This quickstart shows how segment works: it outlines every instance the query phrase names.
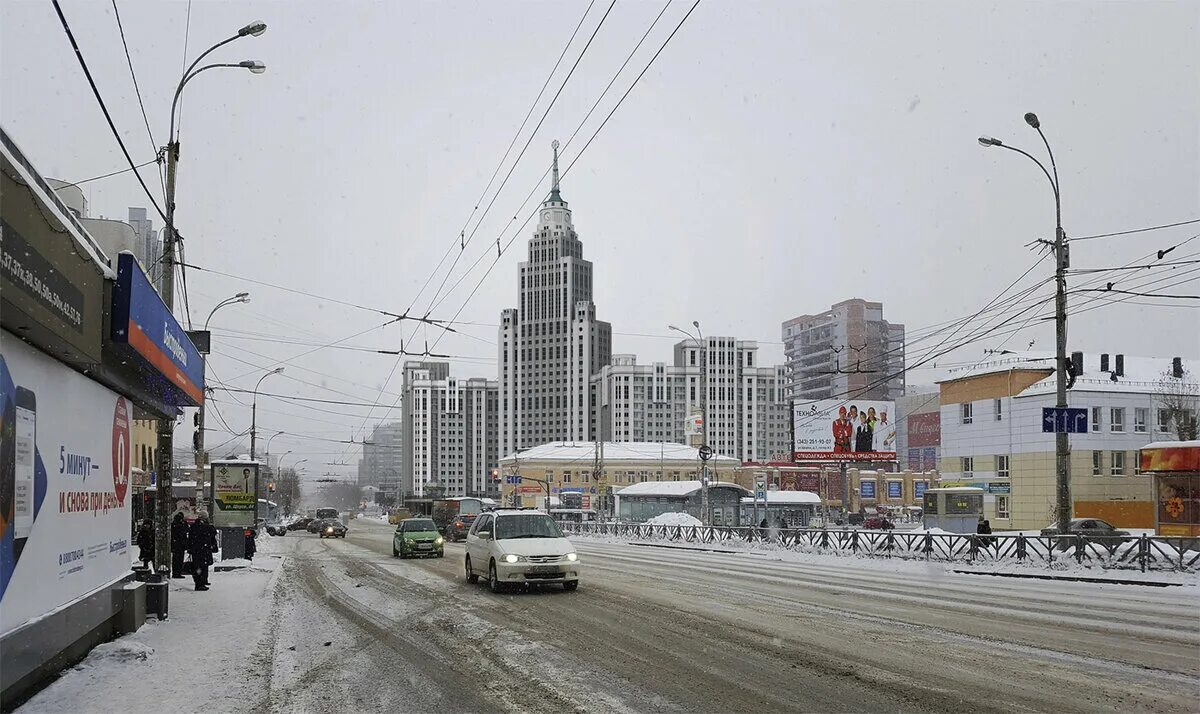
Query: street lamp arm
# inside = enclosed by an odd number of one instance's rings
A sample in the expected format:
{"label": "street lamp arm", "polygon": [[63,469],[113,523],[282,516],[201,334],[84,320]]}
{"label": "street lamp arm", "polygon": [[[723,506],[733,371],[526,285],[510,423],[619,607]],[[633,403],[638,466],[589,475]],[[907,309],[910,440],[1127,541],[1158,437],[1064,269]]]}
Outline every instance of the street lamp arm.
{"label": "street lamp arm", "polygon": [[[1056,164],[1052,150],[1046,137],[1039,124],[1036,129],[1044,144],[1049,157],[1053,174],[1053,181],[1056,200],[1061,201],[1060,187],[1059,178],[1057,172]],[[1043,166],[1043,171],[1045,170]]]}
{"label": "street lamp arm", "polygon": [[1059,195],[1056,179],[1052,176],[1050,172],[1040,160],[1022,149],[1005,144],[997,144],[997,146],[1016,152],[1028,158],[1036,164],[1040,168],[1050,184],[1054,193],[1057,202]]}
{"label": "street lamp arm", "polygon": [[214,63],[199,68],[192,72],[190,67],[189,72],[182,77],[175,93],[172,104],[170,127],[168,138],[169,145],[175,143],[175,124],[177,105],[185,85],[188,82],[198,74],[209,69],[227,67],[240,67],[241,65],[233,63]]}

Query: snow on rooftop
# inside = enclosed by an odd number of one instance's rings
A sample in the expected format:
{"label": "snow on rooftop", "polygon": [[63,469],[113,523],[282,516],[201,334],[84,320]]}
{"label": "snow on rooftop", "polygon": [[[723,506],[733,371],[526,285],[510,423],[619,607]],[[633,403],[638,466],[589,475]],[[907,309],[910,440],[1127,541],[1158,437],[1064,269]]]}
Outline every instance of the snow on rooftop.
{"label": "snow on rooftop", "polygon": [[[639,442],[605,442],[603,446],[604,462],[621,461],[690,461],[699,463],[697,448],[676,443]],[[509,455],[500,460],[503,464],[516,461],[556,461],[590,463],[594,458],[595,443],[591,442],[551,442]],[[741,464],[736,458],[714,454],[710,463]]]}
{"label": "snow on rooftop", "polygon": [[[1113,378],[1113,372],[1116,367],[1116,353],[1108,353],[1108,371],[1101,371],[1101,353],[1084,353],[1084,371],[1075,381],[1071,391],[1154,393],[1159,389],[1159,381],[1172,367],[1172,358],[1123,355],[1123,375]],[[1051,374],[1024,390],[1019,396],[1039,396],[1056,390],[1055,359],[1053,354],[1042,352],[1014,352],[991,360],[949,370],[946,378],[938,384],[984,375],[1025,370],[1047,370]],[[1188,378],[1186,383],[1200,394],[1200,360],[1183,359],[1182,363]]]}
{"label": "snow on rooftop", "polygon": [[[820,504],[821,500],[818,494],[806,491],[793,491],[775,490],[777,491],[766,491],[767,501],[767,505],[789,505],[812,504]],[[742,499],[742,503],[754,503],[754,497],[747,497]]]}
{"label": "snow on rooftop", "polygon": [[[685,481],[647,481],[633,484],[617,491],[617,495],[622,497],[633,496],[687,497],[701,489],[701,482],[697,480],[687,480]],[[724,487],[739,489],[748,494],[748,490],[735,483],[712,481],[709,488]]]}

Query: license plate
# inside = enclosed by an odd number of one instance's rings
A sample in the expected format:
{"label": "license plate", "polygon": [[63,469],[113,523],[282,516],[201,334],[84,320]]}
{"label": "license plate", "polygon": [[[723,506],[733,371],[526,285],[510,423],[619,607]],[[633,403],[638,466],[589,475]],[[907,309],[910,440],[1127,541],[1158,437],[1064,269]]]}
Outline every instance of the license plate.
{"label": "license plate", "polygon": [[558,573],[558,566],[552,566],[542,565],[540,566],[532,566],[529,568],[529,572],[538,573]]}
{"label": "license plate", "polygon": [[428,543],[421,543],[417,544],[417,548],[423,550],[431,550],[433,546]]}

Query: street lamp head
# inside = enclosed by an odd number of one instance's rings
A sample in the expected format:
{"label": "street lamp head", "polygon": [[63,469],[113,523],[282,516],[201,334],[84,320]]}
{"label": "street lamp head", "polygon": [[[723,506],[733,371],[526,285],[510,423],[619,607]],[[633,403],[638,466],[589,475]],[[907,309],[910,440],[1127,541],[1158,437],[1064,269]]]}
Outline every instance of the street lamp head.
{"label": "street lamp head", "polygon": [[674,325],[670,325],[669,324],[668,329],[676,331],[682,331],[680,328]]}
{"label": "street lamp head", "polygon": [[247,302],[249,298],[249,292],[241,292],[233,296],[237,299],[243,302]]}
{"label": "street lamp head", "polygon": [[990,137],[981,136],[978,140],[979,144],[984,147],[1003,146],[1002,142],[1000,140]]}
{"label": "street lamp head", "polygon": [[255,21],[242,28],[238,32],[238,36],[242,37],[247,35],[260,36],[266,31],[267,27],[266,23],[262,21]]}
{"label": "street lamp head", "polygon": [[1024,115],[1024,118],[1027,124],[1036,129],[1040,128],[1040,122],[1035,113],[1029,112]]}
{"label": "street lamp head", "polygon": [[249,69],[252,73],[261,74],[266,71],[266,66],[263,62],[256,60],[246,60],[239,63],[239,66]]}
{"label": "street lamp head", "polygon": [[282,367],[278,367],[270,372],[270,374],[278,374],[283,372],[284,371],[284,367],[280,366]]}
{"label": "street lamp head", "polygon": [[701,328],[700,327],[699,322],[694,320],[692,324],[697,329]]}

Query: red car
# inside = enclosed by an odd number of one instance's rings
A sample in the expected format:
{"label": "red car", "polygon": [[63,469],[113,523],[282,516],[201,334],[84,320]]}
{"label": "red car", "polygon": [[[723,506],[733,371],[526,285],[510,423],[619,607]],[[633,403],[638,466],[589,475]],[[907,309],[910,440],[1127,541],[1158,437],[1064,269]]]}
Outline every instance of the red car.
{"label": "red car", "polygon": [[894,524],[884,516],[873,516],[866,519],[863,524],[863,527],[867,529],[890,530],[894,528]]}

